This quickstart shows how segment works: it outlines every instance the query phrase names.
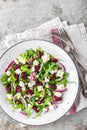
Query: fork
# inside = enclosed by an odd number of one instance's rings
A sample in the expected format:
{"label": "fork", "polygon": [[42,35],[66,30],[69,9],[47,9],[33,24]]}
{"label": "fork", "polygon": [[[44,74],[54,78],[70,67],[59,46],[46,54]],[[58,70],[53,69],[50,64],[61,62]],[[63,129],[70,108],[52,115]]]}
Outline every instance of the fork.
{"label": "fork", "polygon": [[[82,92],[83,96],[87,98],[87,84],[84,78],[83,77],[83,76],[79,68],[77,61],[78,61],[75,55],[74,54],[74,50],[75,50],[74,46],[71,41],[69,37],[63,27],[62,27],[58,28],[58,30],[59,34],[53,33],[52,34],[52,35],[57,37],[58,38],[64,43],[66,43],[64,45],[66,46],[63,47],[64,51],[65,49],[67,53],[71,53],[72,54],[74,58],[74,62],[76,66],[79,76],[80,80],[81,78],[81,82]],[[83,65],[82,67],[84,68]]]}
{"label": "fork", "polygon": [[70,38],[66,32],[63,26],[64,25],[60,25],[58,28],[58,33],[54,33],[54,32],[51,33],[57,36],[59,36],[59,38],[64,40],[64,41],[68,47],[66,47],[66,51],[68,51],[68,53],[72,53],[73,57],[76,59],[83,69],[87,72],[87,69],[83,64],[78,58],[76,53],[75,48]]}

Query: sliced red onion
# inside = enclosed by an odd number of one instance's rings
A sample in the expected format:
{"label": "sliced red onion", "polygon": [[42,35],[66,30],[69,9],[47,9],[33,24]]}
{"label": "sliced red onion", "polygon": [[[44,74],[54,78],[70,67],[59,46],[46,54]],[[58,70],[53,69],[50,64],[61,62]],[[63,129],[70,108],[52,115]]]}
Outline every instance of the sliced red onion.
{"label": "sliced red onion", "polygon": [[[24,99],[21,95],[20,100],[21,98],[24,103],[26,108],[27,108],[27,104],[25,99]],[[13,99],[13,103],[15,106],[15,100],[17,96],[18,93],[14,95]]]}
{"label": "sliced red onion", "polygon": [[44,98],[44,95],[38,102],[38,104],[41,104],[43,102]]}
{"label": "sliced red onion", "polygon": [[63,92],[67,91],[67,88],[63,88],[65,89],[59,89],[61,90],[57,89],[54,91],[58,92]]}
{"label": "sliced red onion", "polygon": [[54,104],[57,102],[62,100],[62,97],[60,97],[54,96],[53,98]]}
{"label": "sliced red onion", "polygon": [[58,64],[62,69],[65,73],[66,72],[66,68],[65,67],[62,63],[58,62]]}
{"label": "sliced red onion", "polygon": [[30,76],[30,81],[35,80],[36,80],[35,73],[33,71]]}
{"label": "sliced red onion", "polygon": [[5,72],[7,72],[15,62],[13,61],[6,67]]}
{"label": "sliced red onion", "polygon": [[29,64],[33,61],[34,57],[35,56],[31,56],[29,60],[28,59],[27,64]]}
{"label": "sliced red onion", "polygon": [[14,65],[14,70],[15,70],[19,68],[20,68],[20,64],[19,64],[15,66]]}
{"label": "sliced red onion", "polygon": [[30,76],[30,81],[33,79],[34,73],[32,72]]}
{"label": "sliced red onion", "polygon": [[26,108],[27,108],[27,104],[25,99],[21,96],[21,98],[24,103]]}
{"label": "sliced red onion", "polygon": [[20,111],[20,113],[26,116],[27,115],[24,111]]}

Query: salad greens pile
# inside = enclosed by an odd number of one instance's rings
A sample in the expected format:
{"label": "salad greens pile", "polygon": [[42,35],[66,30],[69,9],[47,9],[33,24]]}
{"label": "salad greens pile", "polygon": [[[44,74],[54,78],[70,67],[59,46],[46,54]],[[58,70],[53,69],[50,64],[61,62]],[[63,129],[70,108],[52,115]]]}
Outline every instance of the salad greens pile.
{"label": "salad greens pile", "polygon": [[44,113],[50,110],[53,110],[57,108],[59,103],[62,101],[63,93],[68,89],[66,88],[67,82],[68,74],[63,64],[59,62],[59,60],[53,56],[47,53],[43,50],[40,48],[35,49],[37,50],[31,50],[33,49],[27,50],[17,58],[8,65],[5,70],[5,74],[2,75],[1,80],[2,83],[5,87],[7,94],[7,100],[14,108],[19,110],[20,112],[21,113],[29,117],[34,110],[36,113],[35,117],[40,116],[42,112],[43,113]]}

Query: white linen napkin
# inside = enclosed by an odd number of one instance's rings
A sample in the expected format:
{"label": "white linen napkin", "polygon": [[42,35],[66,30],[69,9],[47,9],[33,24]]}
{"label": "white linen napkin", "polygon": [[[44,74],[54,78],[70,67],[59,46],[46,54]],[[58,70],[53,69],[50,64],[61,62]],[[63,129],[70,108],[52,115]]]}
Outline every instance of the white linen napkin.
{"label": "white linen napkin", "polygon": [[[8,35],[2,39],[2,42],[0,44],[0,57],[6,50],[7,49],[13,45],[21,41],[27,40],[30,39],[46,39],[52,41],[52,38],[50,34],[52,29],[58,29],[60,25],[64,25],[66,31],[70,37],[75,47],[76,51],[78,55],[78,57],[82,63],[83,63],[86,68],[87,68],[87,35],[85,27],[83,23],[80,24],[68,25],[66,21],[62,22],[59,17],[56,18],[51,20],[41,25],[36,28],[27,30],[21,33],[11,34],[13,35]],[[87,107],[87,99],[83,97],[82,93],[80,92],[82,91],[79,92],[80,100],[78,103],[78,97],[76,100],[74,104],[74,108],[73,106],[69,114],[71,113],[71,114],[79,111],[82,110],[82,109]],[[86,79],[87,81],[87,77],[86,75]],[[22,124],[21,126],[23,126]]]}

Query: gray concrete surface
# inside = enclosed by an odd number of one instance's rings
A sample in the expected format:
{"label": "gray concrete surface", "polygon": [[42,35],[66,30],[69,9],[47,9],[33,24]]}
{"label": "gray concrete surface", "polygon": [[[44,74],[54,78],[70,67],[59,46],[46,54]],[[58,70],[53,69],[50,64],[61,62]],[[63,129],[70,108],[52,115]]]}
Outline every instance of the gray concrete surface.
{"label": "gray concrete surface", "polygon": [[[5,35],[17,32],[21,32],[32,27],[34,27],[43,23],[49,20],[58,16],[60,16],[63,20],[67,20],[68,21],[72,24],[75,23],[79,23],[84,22],[86,26],[87,24],[87,0],[35,0],[0,0],[0,41]],[[0,110],[1,115],[0,116],[0,130],[45,130],[43,129],[48,130],[87,130],[87,109],[85,109],[80,112],[74,115],[70,115],[50,124],[42,126],[30,126],[22,128],[20,127],[19,123],[18,123],[11,119],[5,114]]]}

